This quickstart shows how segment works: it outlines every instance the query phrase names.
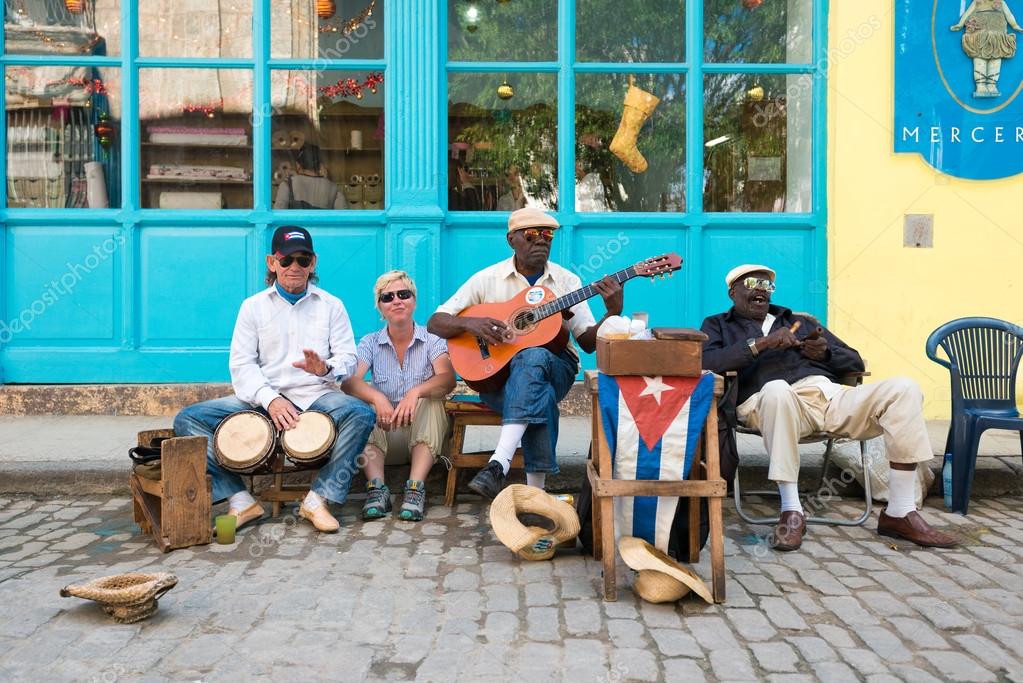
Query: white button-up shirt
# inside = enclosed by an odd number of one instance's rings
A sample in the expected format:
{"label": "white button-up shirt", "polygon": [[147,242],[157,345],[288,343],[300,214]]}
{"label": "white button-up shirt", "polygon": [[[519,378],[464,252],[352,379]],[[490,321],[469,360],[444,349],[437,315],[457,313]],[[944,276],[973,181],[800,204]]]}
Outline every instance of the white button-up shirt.
{"label": "white button-up shirt", "polygon": [[[522,274],[516,270],[513,256],[505,260],[479,271],[463,284],[450,299],[438,307],[437,311],[456,315],[469,306],[484,303],[503,303],[531,286]],[[555,263],[548,261],[543,274],[534,286],[548,287],[556,296],[563,296],[581,288],[582,283],[579,277]],[[574,315],[567,321],[570,331],[576,339],[596,322],[587,301],[582,301],[569,309]],[[569,349],[575,354],[574,348],[570,344]]]}
{"label": "white button-up shirt", "polygon": [[[293,306],[277,292],[274,285],[242,302],[232,337],[230,356],[230,367],[233,389],[240,400],[267,408],[271,401],[282,395],[304,411],[321,396],[331,391],[339,391],[340,383],[354,372],[357,363],[354,336],[349,317],[341,300],[310,283],[304,297]],[[314,350],[330,366],[326,377],[318,377],[291,364],[302,359],[306,348]]]}

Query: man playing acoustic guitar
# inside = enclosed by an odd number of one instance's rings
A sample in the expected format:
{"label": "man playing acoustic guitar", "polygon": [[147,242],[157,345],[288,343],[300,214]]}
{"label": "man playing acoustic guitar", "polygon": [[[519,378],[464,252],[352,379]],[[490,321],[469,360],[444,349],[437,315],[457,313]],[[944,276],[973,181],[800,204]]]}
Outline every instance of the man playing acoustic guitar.
{"label": "man playing acoustic guitar", "polygon": [[[579,356],[566,335],[569,331],[586,353],[594,352],[598,325],[586,301],[582,299],[563,313],[561,334],[553,341],[543,346],[522,349],[511,358],[503,386],[480,387],[480,397],[486,404],[502,415],[503,423],[497,447],[487,465],[475,475],[469,485],[472,490],[487,498],[493,498],[502,488],[514,453],[521,439],[528,485],[544,488],[546,473],[557,473],[556,451],[559,417],[558,403],[569,391],[579,369]],[[543,286],[559,297],[581,289],[581,278],[547,259],[559,224],[555,218],[537,209],[523,208],[512,213],[508,221],[507,242],[514,252],[512,257],[477,272],[447,301],[428,320],[428,331],[448,340],[464,334],[477,339],[481,348],[497,347],[512,340],[515,334],[506,321],[492,317],[470,317],[457,315],[470,306],[505,302],[526,290],[526,304],[534,304],[543,299]],[[604,300],[608,316],[619,315],[623,308],[623,290],[617,279],[606,277],[592,285]]]}

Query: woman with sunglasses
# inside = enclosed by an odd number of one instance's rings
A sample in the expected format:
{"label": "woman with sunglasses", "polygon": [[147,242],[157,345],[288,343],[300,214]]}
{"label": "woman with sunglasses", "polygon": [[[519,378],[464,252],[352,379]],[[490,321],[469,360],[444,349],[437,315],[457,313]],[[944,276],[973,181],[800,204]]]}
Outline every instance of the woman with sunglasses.
{"label": "woman with sunglasses", "polygon": [[[391,509],[390,493],[384,479],[384,465],[388,448],[388,433],[406,443],[412,460],[399,517],[404,520],[417,522],[423,518],[425,507],[425,480],[438,455],[448,428],[448,421],[444,408],[444,398],[455,388],[455,376],[447,350],[446,341],[432,334],[413,320],[416,304],[416,286],[406,272],[394,270],[379,276],[374,288],[375,304],[386,322],[384,328],[363,338],[357,349],[358,363],[355,374],[343,384],[345,391],[376,408],[377,424],[366,447],[364,469],[367,480],[367,497],[362,513],[365,520],[383,518]],[[364,379],[368,372],[373,373],[370,382]]]}

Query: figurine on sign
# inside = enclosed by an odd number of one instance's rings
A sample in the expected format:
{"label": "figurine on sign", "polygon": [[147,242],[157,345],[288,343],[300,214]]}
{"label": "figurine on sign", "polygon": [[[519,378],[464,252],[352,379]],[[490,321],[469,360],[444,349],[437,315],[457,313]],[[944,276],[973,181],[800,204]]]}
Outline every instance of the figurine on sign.
{"label": "figurine on sign", "polygon": [[1023,32],[1005,0],[974,0],[965,11],[957,23],[950,27],[952,31],[965,30],[962,40],[963,51],[973,59],[975,87],[973,98],[991,98],[1000,96],[997,85],[1001,70],[1002,59],[1014,57],[1016,50],[1016,35],[1006,30],[1009,26],[1015,31]]}

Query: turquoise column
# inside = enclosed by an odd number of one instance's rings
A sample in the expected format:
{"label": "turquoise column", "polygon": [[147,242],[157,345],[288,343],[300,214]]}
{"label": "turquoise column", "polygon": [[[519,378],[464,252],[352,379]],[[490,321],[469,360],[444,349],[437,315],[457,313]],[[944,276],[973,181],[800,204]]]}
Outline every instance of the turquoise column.
{"label": "turquoise column", "polygon": [[385,267],[405,269],[416,281],[419,292],[417,319],[423,322],[449,293],[440,291],[440,243],[444,212],[441,206],[442,179],[446,171],[441,141],[445,139],[446,119],[441,93],[446,92],[442,64],[442,31],[427,29],[444,25],[444,11],[436,0],[403,0],[387,4],[388,11],[385,17],[387,68],[385,87],[385,161],[388,231],[385,255]]}

